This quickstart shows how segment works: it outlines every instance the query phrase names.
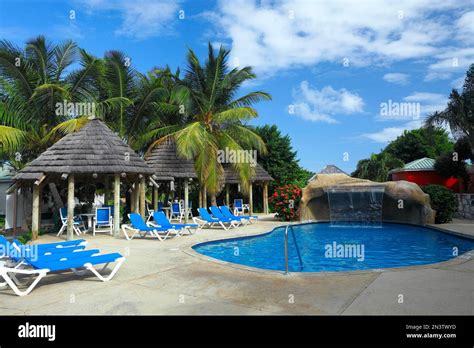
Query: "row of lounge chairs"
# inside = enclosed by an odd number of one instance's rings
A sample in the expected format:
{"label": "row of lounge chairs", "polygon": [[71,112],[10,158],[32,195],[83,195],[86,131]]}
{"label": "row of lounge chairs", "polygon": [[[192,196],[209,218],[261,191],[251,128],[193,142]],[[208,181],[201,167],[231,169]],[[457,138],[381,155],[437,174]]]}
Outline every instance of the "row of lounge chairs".
{"label": "row of lounge chairs", "polygon": [[[82,239],[62,242],[33,245],[25,245],[17,240],[10,242],[4,237],[0,235],[0,288],[9,286],[18,296],[28,295],[47,274],[54,272],[71,271],[78,275],[82,275],[89,271],[102,281],[107,281],[113,278],[125,260],[123,256],[118,253],[101,254],[99,249],[87,249],[87,241]],[[122,225],[122,231],[128,241],[138,236],[144,237],[148,235],[163,241],[170,237],[181,236],[185,234],[190,234],[205,227],[219,226],[226,230],[237,227],[245,223],[250,223],[258,217],[254,216],[235,216],[227,206],[212,206],[209,211],[205,208],[198,208],[199,217],[193,217],[194,223],[188,224],[170,222],[163,212],[153,212],[153,221],[145,222],[139,214],[135,213],[129,214],[131,225]],[[110,273],[106,276],[101,273],[107,268],[110,262],[116,264]],[[104,265],[100,271],[95,268],[99,265]]]}
{"label": "row of lounge chairs", "polygon": [[[72,271],[78,275],[83,275],[86,271],[90,271],[102,281],[106,281],[111,280],[125,260],[123,256],[118,253],[101,254],[98,249],[86,249],[87,240],[80,240],[34,245],[25,245],[16,240],[10,242],[4,237],[0,235],[0,276],[5,281],[0,283],[0,288],[8,286],[19,296],[23,296],[27,295],[34,289],[41,279],[51,272],[68,271]],[[110,263],[115,263],[113,270],[105,277],[102,273]],[[104,265],[100,271],[95,268],[99,265]],[[20,287],[27,287],[22,291]]]}
{"label": "row of lounge chairs", "polygon": [[205,208],[198,208],[199,217],[193,217],[194,224],[174,223],[170,222],[164,213],[160,211],[151,213],[153,220],[149,219],[146,221],[137,213],[133,213],[129,214],[130,224],[122,224],[122,232],[127,240],[131,240],[137,236],[144,237],[149,236],[157,239],[163,241],[171,237],[181,236],[187,234],[193,234],[193,231],[208,227],[220,226],[225,230],[237,227],[245,223],[252,223],[252,221],[257,219],[257,216],[235,216],[227,206],[212,206],[210,209],[211,213]]}

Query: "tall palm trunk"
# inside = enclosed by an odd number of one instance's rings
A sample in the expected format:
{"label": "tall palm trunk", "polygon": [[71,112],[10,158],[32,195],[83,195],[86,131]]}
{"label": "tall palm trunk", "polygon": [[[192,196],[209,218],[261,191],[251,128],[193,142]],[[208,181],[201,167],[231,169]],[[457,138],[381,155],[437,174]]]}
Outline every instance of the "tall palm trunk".
{"label": "tall palm trunk", "polygon": [[216,194],[211,194],[211,206],[217,206],[217,199]]}

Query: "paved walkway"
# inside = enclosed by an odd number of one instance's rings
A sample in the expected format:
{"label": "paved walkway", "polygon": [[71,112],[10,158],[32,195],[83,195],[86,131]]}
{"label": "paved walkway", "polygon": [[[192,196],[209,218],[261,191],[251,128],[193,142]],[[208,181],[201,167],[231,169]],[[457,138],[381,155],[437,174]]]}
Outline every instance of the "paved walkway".
{"label": "paved walkway", "polygon": [[[10,289],[0,289],[0,314],[8,315],[35,314],[40,315],[47,314],[219,314],[378,314],[474,314],[474,251],[454,260],[435,265],[393,270],[341,273],[299,273],[284,275],[280,273],[252,270],[210,260],[193,252],[190,246],[201,241],[226,237],[262,233],[282,224],[267,218],[255,224],[230,231],[214,230],[203,230],[194,235],[177,238],[163,242],[152,240],[133,240],[115,239],[107,235],[87,236],[90,248],[98,248],[105,252],[119,252],[126,256],[127,260],[113,280],[104,284],[93,277],[78,277],[69,273],[47,276],[28,297],[16,297]],[[40,242],[58,241],[56,237],[48,235],[40,237]],[[457,222],[459,226],[450,228],[462,232],[464,224]],[[403,295],[403,303],[398,303],[399,295]]]}

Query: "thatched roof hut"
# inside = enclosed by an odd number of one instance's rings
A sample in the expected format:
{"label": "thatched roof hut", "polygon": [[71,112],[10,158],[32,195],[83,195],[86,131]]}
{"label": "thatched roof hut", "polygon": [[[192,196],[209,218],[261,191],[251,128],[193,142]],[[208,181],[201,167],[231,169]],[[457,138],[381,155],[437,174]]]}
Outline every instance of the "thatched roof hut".
{"label": "thatched roof hut", "polygon": [[44,175],[55,177],[64,174],[76,174],[80,175],[124,173],[133,176],[140,174],[147,175],[153,174],[153,170],[147,165],[145,161],[117,136],[111,129],[98,119],[93,119],[77,132],[66,135],[15,175],[14,180],[38,180]]}
{"label": "thatched roof hut", "polygon": [[[235,171],[230,164],[224,164],[224,184],[240,184],[240,179],[239,175]],[[252,182],[269,182],[274,180],[270,175],[261,165],[257,163],[255,169],[255,175],[252,179]]]}
{"label": "thatched roof hut", "polygon": [[[173,179],[193,179],[197,178],[193,160],[187,160],[180,157],[177,152],[175,142],[169,141],[156,146],[145,158],[148,165],[153,168],[155,177],[159,180],[166,180],[160,178],[172,177]],[[264,211],[268,214],[268,182],[274,180],[265,170],[261,165],[257,164],[255,177],[252,179],[252,183],[263,183],[264,190],[263,191]],[[230,164],[223,164],[224,170],[224,180],[226,195],[226,202],[230,205],[229,188],[229,184],[240,184],[240,177],[234,170]],[[205,191],[201,189],[200,196],[200,206],[205,206],[207,200]],[[187,202],[187,194],[188,180],[184,180],[185,190],[185,202]],[[252,197],[252,193],[249,191],[250,211],[253,209]]]}
{"label": "thatched roof hut", "polygon": [[146,163],[153,169],[153,173],[157,178],[157,180],[166,181],[172,180],[175,178],[197,178],[194,166],[194,162],[191,160],[187,160],[180,157],[177,153],[175,142],[169,141],[156,146],[145,158]]}
{"label": "thatched roof hut", "polygon": [[[169,141],[156,146],[145,159],[148,165],[154,169],[154,174],[159,179],[163,177],[184,178],[197,178],[194,166],[194,161],[181,158],[177,153],[175,142]],[[230,164],[224,164],[224,184],[240,184],[240,177],[234,170]],[[273,181],[273,179],[260,164],[256,164],[256,174],[252,181],[255,182],[264,182]]]}
{"label": "thatched roof hut", "polygon": [[106,197],[109,189],[108,180],[113,176],[114,210],[114,220],[113,233],[118,236],[120,228],[120,196],[121,178],[125,178],[133,184],[132,212],[139,210],[143,217],[145,213],[145,193],[146,187],[145,178],[152,176],[153,171],[141,157],[137,154],[100,120],[94,118],[78,131],[67,135],[57,142],[15,175],[13,179],[17,185],[24,185],[33,183],[32,226],[33,240],[37,237],[41,220],[40,207],[41,190],[45,183],[56,183],[67,178],[67,239],[73,239],[73,230],[75,183],[79,181],[86,182],[93,180],[104,180]]}

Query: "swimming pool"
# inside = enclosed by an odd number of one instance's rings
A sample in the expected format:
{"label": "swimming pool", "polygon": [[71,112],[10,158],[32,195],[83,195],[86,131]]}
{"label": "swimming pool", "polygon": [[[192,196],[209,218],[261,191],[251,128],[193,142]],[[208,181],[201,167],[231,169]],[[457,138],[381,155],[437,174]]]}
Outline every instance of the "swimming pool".
{"label": "swimming pool", "polygon": [[[347,271],[388,268],[430,264],[448,260],[474,249],[474,240],[455,236],[429,228],[402,224],[384,223],[380,228],[366,227],[335,227],[328,223],[311,223],[309,224],[293,225],[293,233],[289,233],[288,244],[289,271],[298,272]],[[192,247],[196,252],[220,260],[263,269],[285,271],[284,242],[285,226],[281,226],[268,233],[261,235],[201,243]]]}

